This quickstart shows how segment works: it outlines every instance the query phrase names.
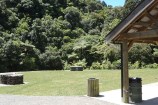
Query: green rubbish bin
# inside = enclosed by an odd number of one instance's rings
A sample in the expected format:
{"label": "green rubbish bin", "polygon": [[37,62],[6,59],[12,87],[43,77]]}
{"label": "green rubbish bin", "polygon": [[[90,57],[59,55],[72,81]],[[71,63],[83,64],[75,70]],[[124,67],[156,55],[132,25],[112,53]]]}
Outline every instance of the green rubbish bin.
{"label": "green rubbish bin", "polygon": [[142,79],[137,77],[135,78],[129,78],[129,99],[131,103],[138,103],[142,102]]}

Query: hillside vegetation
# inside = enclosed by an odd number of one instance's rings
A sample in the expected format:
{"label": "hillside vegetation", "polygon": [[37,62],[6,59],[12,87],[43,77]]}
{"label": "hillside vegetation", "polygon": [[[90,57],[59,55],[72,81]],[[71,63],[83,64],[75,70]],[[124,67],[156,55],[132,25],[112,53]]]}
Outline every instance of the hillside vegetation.
{"label": "hillside vegetation", "polygon": [[[111,44],[108,45],[104,44],[104,39],[107,34],[138,4],[140,0],[126,0],[126,3],[124,7],[113,7],[105,3],[98,0],[0,0],[0,72],[22,71],[27,70],[39,70],[43,69],[52,70],[57,70],[68,69],[72,65],[80,65],[86,68],[93,69],[116,69],[120,67],[120,46]],[[158,50],[156,46],[150,45],[141,44],[137,44],[130,50],[129,55],[130,67],[135,68],[140,68],[145,66],[152,67],[157,67],[156,63],[158,54]]]}

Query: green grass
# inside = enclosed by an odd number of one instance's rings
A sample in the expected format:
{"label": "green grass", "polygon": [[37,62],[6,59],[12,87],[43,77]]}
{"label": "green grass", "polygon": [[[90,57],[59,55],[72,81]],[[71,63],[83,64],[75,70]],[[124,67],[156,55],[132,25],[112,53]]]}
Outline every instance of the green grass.
{"label": "green grass", "polygon": [[[118,70],[86,70],[82,72],[62,71],[41,71],[27,72],[23,72],[24,76],[24,81],[29,83],[27,84],[12,86],[4,87],[0,87],[0,94],[15,94],[22,95],[49,96],[66,96],[83,95],[87,94],[87,79],[92,77],[94,78],[98,78],[100,83],[100,92],[109,90],[118,89],[120,88],[120,71]],[[142,79],[143,84],[158,82],[158,69],[146,69],[144,70],[130,70],[129,72],[131,77],[141,77]]]}

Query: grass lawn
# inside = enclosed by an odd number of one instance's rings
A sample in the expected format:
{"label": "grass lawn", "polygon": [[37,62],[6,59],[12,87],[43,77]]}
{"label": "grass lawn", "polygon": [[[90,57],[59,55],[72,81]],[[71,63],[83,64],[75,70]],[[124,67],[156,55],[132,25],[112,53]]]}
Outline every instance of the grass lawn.
{"label": "grass lawn", "polygon": [[[87,94],[87,79],[92,77],[94,78],[98,78],[100,83],[100,92],[109,90],[118,89],[120,88],[120,70],[86,70],[82,72],[82,71],[77,72],[73,71],[39,71],[27,72],[23,72],[24,76],[24,81],[29,83],[27,84],[12,86],[4,87],[0,87],[0,94],[15,94],[22,95],[49,96],[68,96],[83,95]],[[143,84],[158,82],[158,69],[142,69],[140,70],[130,70],[129,72],[131,77],[141,77],[142,79]]]}

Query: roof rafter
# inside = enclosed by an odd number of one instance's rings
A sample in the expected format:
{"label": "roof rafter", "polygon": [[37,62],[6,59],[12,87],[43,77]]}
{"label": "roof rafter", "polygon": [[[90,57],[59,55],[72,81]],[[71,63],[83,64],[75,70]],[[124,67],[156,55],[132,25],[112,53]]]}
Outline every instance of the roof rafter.
{"label": "roof rafter", "polygon": [[153,17],[155,16],[153,16],[148,12],[146,12],[147,17],[152,21],[155,22],[157,21],[157,19]]}
{"label": "roof rafter", "polygon": [[158,36],[158,29],[153,29],[155,30],[151,30],[140,32],[128,33],[124,33],[123,38],[124,39],[130,39],[128,40],[133,39],[137,39],[150,38],[157,38]]}
{"label": "roof rafter", "polygon": [[134,23],[134,25],[138,25],[146,27],[148,27],[151,23],[139,21],[139,22]]}

